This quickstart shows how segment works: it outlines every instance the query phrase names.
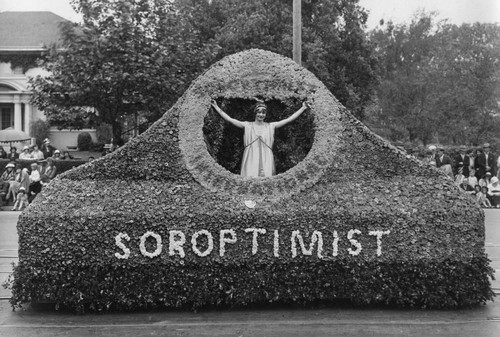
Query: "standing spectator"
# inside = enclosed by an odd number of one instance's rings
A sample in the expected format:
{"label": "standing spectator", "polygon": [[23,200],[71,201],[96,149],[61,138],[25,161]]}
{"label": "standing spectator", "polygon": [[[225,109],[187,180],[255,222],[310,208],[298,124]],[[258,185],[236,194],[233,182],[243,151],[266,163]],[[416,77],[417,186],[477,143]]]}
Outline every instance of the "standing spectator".
{"label": "standing spectator", "polygon": [[22,160],[32,160],[33,158],[31,154],[29,152],[29,148],[28,146],[24,146],[22,153],[19,155],[19,159]]}
{"label": "standing spectator", "polygon": [[6,151],[4,150],[3,146],[0,146],[0,159],[7,159],[8,155]]}
{"label": "standing spectator", "polygon": [[32,152],[33,159],[40,161],[45,159],[43,152],[39,150],[38,146],[36,144],[32,145],[32,147],[33,151]]}
{"label": "standing spectator", "polygon": [[453,169],[454,175],[457,175],[460,169],[462,169],[462,174],[466,177],[470,176],[469,175],[470,158],[469,157],[466,153],[466,148],[463,144],[459,149],[459,154],[454,157],[454,164]]}
{"label": "standing spectator", "polygon": [[17,153],[17,149],[16,147],[12,147],[11,146],[10,151],[7,157],[10,161],[15,161],[19,158],[19,154]]}
{"label": "standing spectator", "polygon": [[448,175],[453,179],[454,179],[452,168],[453,163],[450,157],[445,154],[444,151],[443,147],[439,146],[437,150],[438,150],[436,156],[436,167],[443,171],[444,173]]}
{"label": "standing spectator", "polygon": [[486,142],[483,146],[483,153],[482,153],[476,157],[475,161],[476,177],[479,178],[483,177],[488,171],[492,176],[496,176],[496,172],[497,170],[496,166],[497,160],[496,156],[490,152],[490,144]]}
{"label": "standing spectator", "polygon": [[500,208],[500,183],[498,178],[497,177],[493,177],[492,176],[490,185],[488,187],[488,197],[492,205],[492,207],[495,207]]}
{"label": "standing spectator", "polygon": [[56,150],[56,148],[50,144],[50,141],[47,137],[43,142],[41,149],[44,155],[44,158],[53,157],[54,153]]}
{"label": "standing spectator", "polygon": [[425,156],[423,160],[423,162],[431,166],[437,167],[436,166],[436,153],[429,149],[425,152]]}
{"label": "standing spectator", "polygon": [[41,189],[42,186],[40,182],[41,178],[40,172],[38,168],[38,164],[33,162],[30,166],[31,170],[29,177],[29,192],[28,194],[29,198],[39,193],[40,193]]}

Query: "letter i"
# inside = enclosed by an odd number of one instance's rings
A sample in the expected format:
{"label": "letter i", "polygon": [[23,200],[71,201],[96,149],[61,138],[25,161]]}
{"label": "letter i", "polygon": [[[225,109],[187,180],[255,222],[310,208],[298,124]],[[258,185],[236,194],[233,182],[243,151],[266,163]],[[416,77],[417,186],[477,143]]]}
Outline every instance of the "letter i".
{"label": "letter i", "polygon": [[274,257],[279,257],[279,235],[278,230],[274,230],[274,246],[273,244],[274,252]]}

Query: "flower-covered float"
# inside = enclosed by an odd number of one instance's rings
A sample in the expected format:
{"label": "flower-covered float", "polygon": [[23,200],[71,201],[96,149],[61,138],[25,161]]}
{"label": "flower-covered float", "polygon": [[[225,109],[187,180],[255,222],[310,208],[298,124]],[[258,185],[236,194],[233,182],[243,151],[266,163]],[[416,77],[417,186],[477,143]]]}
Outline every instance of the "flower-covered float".
{"label": "flower-covered float", "polygon": [[[484,250],[484,215],[471,198],[435,169],[424,165],[387,143],[350,115],[315,76],[289,59],[270,52],[253,49],[226,57],[201,75],[170,110],[148,130],[113,153],[62,174],[51,183],[19,219],[19,263],[15,267],[11,301],[14,306],[35,302],[52,302],[79,310],[86,308],[93,310],[175,307],[189,308],[241,306],[268,303],[329,303],[337,299],[348,299],[357,304],[383,304],[403,307],[450,308],[479,305],[493,298],[489,279],[493,274]],[[279,175],[263,178],[244,178],[235,173],[241,136],[211,110],[210,100],[215,99],[232,114],[244,119],[255,96],[270,103],[269,119],[281,118],[308,99],[312,107],[277,136],[276,153]]]}

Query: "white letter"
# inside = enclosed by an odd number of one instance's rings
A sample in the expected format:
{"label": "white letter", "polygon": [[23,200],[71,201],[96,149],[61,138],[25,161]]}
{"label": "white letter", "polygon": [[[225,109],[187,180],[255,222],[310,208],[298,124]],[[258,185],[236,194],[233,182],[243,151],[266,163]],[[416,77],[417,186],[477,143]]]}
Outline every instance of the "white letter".
{"label": "white letter", "polygon": [[122,242],[122,239],[124,239],[128,241],[130,241],[130,237],[125,233],[119,233],[115,238],[115,242],[118,247],[123,250],[124,254],[115,253],[115,257],[119,259],[128,259],[130,255],[130,249],[125,246]]}
{"label": "white letter", "polygon": [[313,231],[311,238],[311,241],[309,245],[309,249],[306,249],[303,239],[299,231],[293,231],[291,241],[292,257],[296,257],[297,255],[296,243],[296,239],[298,239],[301,249],[303,255],[312,255],[313,248],[315,243],[318,242],[317,257],[322,258],[323,241],[322,237],[322,233],[318,231]]}
{"label": "white letter", "polygon": [[[141,237],[140,242],[140,250],[143,255],[150,258],[153,258],[157,256],[161,253],[162,249],[162,241],[161,236],[153,232],[149,231],[148,231]],[[154,252],[152,253],[147,252],[145,245],[146,243],[147,238],[151,236],[156,240],[156,244],[157,246]]]}
{"label": "white letter", "polygon": [[348,238],[352,245],[356,247],[358,249],[354,250],[350,249],[352,248],[348,248],[348,250],[349,254],[354,255],[354,256],[359,255],[362,249],[362,247],[360,243],[356,240],[352,238],[354,234],[361,234],[361,231],[357,230],[358,229],[353,229],[348,232]]}
{"label": "white letter", "polygon": [[[206,230],[201,230],[199,231],[194,233],[191,240],[192,246],[193,251],[200,257],[204,257],[208,255],[212,252],[213,248],[213,238],[211,234],[211,233]],[[197,247],[197,239],[200,235],[204,235],[207,236],[208,246],[208,247],[205,252],[201,252]]]}
{"label": "white letter", "polygon": [[376,236],[377,238],[377,256],[381,256],[382,252],[382,248],[381,246],[382,244],[381,239],[383,235],[387,235],[390,234],[390,230],[386,230],[388,231],[371,231],[370,230],[369,235]]}
{"label": "white letter", "polygon": [[334,239],[333,242],[333,257],[338,256],[338,242],[339,240],[337,231],[334,231],[333,234]]}
{"label": "white letter", "polygon": [[266,230],[264,229],[252,228],[248,228],[244,230],[247,233],[253,232],[252,249],[252,255],[254,255],[257,253],[258,249],[258,242],[257,240],[258,234],[266,234]]}
{"label": "white letter", "polygon": [[[185,244],[185,236],[183,232],[178,230],[171,230],[169,233],[169,255],[172,256],[176,254],[176,250],[178,252],[181,258],[185,258],[185,253],[183,247],[184,242]],[[174,236],[179,236],[180,240],[176,241]]]}
{"label": "white letter", "polygon": [[[232,229],[228,229],[230,230],[221,230],[220,233],[220,245],[219,254],[221,257],[224,256],[225,252],[225,244],[228,243],[232,244],[236,243],[237,240],[235,231]],[[230,234],[231,236],[231,238],[225,238],[225,234]]]}
{"label": "white letter", "polygon": [[274,255],[275,257],[279,257],[279,234],[278,230],[274,230],[274,236],[273,249]]}

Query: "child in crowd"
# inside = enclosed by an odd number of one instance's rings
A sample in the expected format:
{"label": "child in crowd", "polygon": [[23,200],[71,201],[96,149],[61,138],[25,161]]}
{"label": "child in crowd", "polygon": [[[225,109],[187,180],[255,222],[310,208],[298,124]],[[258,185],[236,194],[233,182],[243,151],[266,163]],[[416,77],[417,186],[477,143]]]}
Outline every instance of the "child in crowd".
{"label": "child in crowd", "polygon": [[23,208],[28,206],[28,196],[26,195],[26,191],[24,187],[20,187],[16,197],[16,200],[14,205],[12,211],[16,211],[17,210],[22,211]]}
{"label": "child in crowd", "polygon": [[471,187],[475,188],[475,186],[479,184],[479,183],[476,177],[475,176],[475,170],[471,169],[469,172],[468,182]]}
{"label": "child in crowd", "polygon": [[488,199],[487,197],[488,189],[486,186],[482,186],[480,192],[476,194],[476,200],[480,207],[491,207],[491,203]]}

